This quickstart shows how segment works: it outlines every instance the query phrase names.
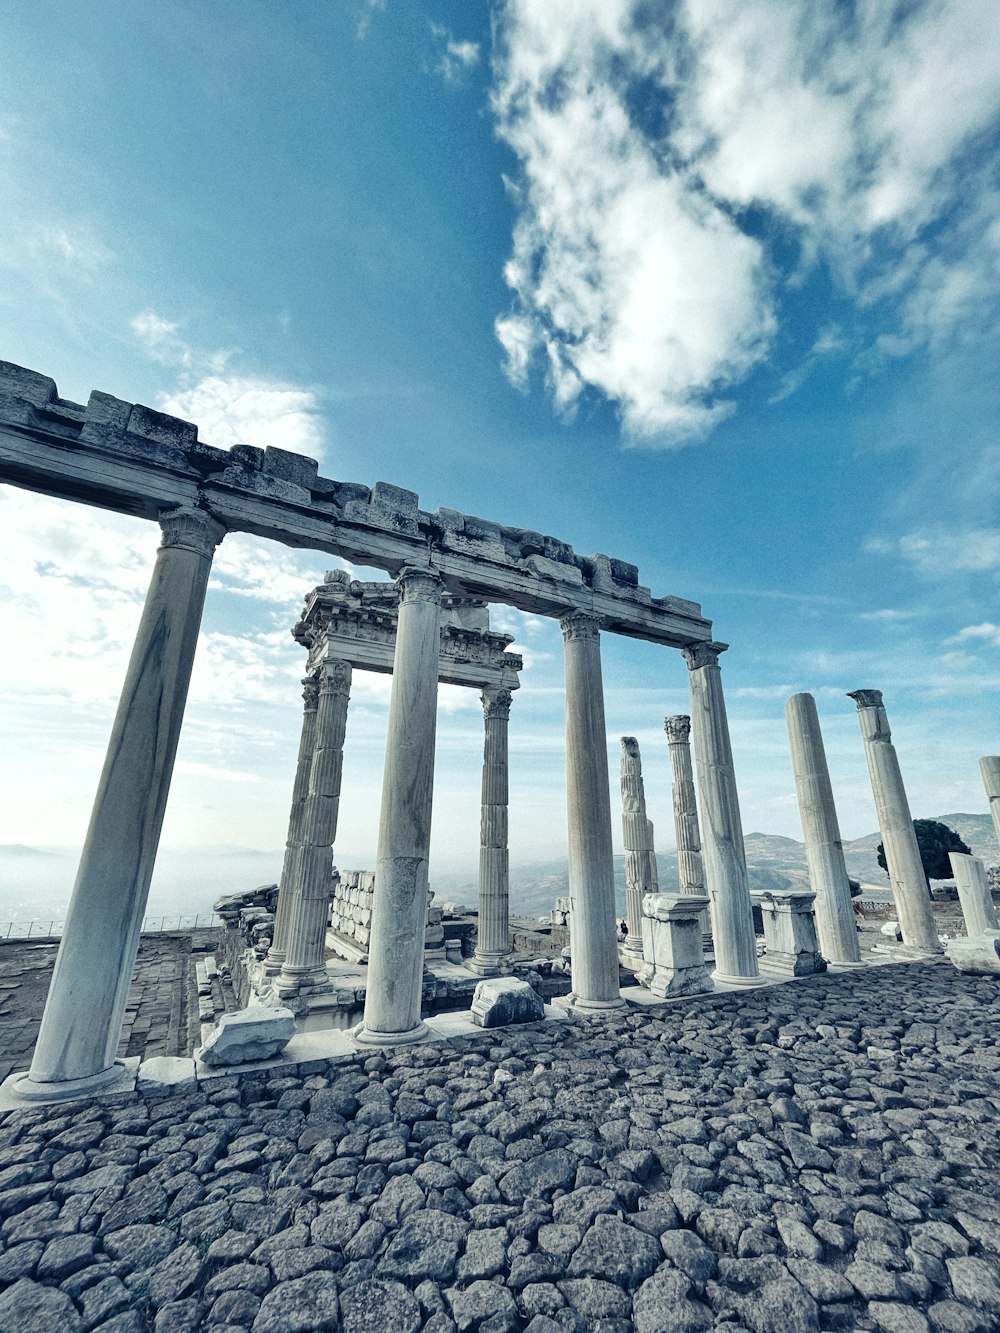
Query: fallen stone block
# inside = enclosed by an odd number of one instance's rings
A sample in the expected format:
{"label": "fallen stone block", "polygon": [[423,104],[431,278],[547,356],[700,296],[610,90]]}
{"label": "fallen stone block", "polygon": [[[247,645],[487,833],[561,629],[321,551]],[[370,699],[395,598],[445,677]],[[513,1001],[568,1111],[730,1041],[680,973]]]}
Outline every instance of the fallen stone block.
{"label": "fallen stone block", "polygon": [[200,1061],[211,1066],[237,1064],[273,1058],[282,1050],[295,1033],[294,1013],[284,1008],[271,1009],[257,1008],[224,1014],[199,1052]]}
{"label": "fallen stone block", "polygon": [[949,959],[960,972],[981,975],[1000,974],[1000,932],[989,932],[969,937],[961,937],[948,941],[945,945],[945,951]]}
{"label": "fallen stone block", "polygon": [[477,983],[471,1006],[471,1014],[473,1022],[486,1028],[544,1020],[544,1008],[542,1000],[527,981],[508,977],[487,978]]}

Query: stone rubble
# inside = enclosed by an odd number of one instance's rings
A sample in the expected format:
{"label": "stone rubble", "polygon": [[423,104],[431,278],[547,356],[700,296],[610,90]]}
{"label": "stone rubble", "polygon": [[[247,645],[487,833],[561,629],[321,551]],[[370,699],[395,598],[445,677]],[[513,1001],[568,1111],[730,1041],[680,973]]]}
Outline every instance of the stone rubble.
{"label": "stone rubble", "polygon": [[985,1333],[1000,1326],[1000,1176],[997,1169],[1000,981],[962,976],[943,961],[811,978],[781,989],[727,994],[661,1011],[525,1026],[437,1043],[370,1052],[280,1078],[273,1070],[226,1076],[159,1100],[133,1096],[7,1113],[0,1121],[0,1333],[195,1333],[294,1333],[325,1329],[505,1333],[673,1333],[712,1329],[734,1333],[871,1329],[900,1333]]}

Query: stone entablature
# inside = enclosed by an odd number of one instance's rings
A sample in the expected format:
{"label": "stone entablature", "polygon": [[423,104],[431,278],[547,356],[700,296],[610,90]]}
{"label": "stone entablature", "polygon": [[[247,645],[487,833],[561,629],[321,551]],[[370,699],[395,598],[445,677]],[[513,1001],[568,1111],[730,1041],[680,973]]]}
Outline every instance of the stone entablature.
{"label": "stone entablature", "polygon": [[0,362],[0,481],[154,520],[177,506],[207,510],[230,531],[245,531],[289,545],[327,551],[356,563],[383,569],[395,576],[405,566],[432,566],[452,592],[559,618],[577,610],[597,615],[607,631],[677,646],[710,640],[711,628],[697,603],[671,596],[653,597],[632,564],[603,555],[582,556],[556,538],[443,509],[422,512],[415,492],[377,481],[373,487],[319,477],[317,461],[280,449],[238,445],[227,451],[200,442],[196,425],[94,390],[85,406],[59,398],[54,380],[8,362]]}

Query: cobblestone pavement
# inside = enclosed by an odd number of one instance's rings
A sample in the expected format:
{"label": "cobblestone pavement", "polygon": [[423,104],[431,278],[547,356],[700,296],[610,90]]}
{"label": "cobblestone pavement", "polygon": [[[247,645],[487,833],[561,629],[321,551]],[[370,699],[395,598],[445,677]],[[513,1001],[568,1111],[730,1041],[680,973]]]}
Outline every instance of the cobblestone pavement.
{"label": "cobblestone pavement", "polygon": [[[118,1056],[182,1055],[188,1053],[188,973],[192,949],[192,936],[163,934],[143,937],[128,1000]],[[56,943],[14,942],[0,944],[0,1081],[10,1073],[28,1068],[41,1018],[58,947]],[[214,940],[215,932],[201,932]]]}
{"label": "cobblestone pavement", "polygon": [[191,1095],[9,1113],[0,1120],[0,1332],[185,1333],[203,1329],[280,1333],[324,1329],[410,1333],[600,1330],[604,1333],[799,1332],[858,1328],[903,1333],[972,1333],[1000,1328],[1000,1180],[997,1167],[1000,983],[961,976],[942,962],[868,969],[611,1020],[557,1022],[356,1057],[292,1077],[260,1074],[220,1080]]}

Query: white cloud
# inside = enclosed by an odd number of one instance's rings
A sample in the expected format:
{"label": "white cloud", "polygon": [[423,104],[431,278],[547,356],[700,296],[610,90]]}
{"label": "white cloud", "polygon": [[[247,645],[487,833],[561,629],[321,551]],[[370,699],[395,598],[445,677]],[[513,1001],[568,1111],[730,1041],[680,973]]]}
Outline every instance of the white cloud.
{"label": "white cloud", "polygon": [[469,71],[480,62],[480,48],[478,43],[454,39],[449,29],[433,22],[430,26],[433,37],[442,47],[441,58],[435,70],[447,83],[458,84],[462,82]]}
{"label": "white cloud", "polygon": [[963,627],[949,642],[963,643],[973,643],[981,640],[986,646],[1000,647],[1000,626],[989,622],[985,622],[981,624]]}
{"label": "white cloud", "polygon": [[[499,16],[494,99],[499,132],[522,164],[513,193],[519,212],[506,278],[516,300],[496,326],[513,382],[524,385],[532,362],[543,365],[556,405],[570,409],[589,385],[618,404],[628,435],[651,443],[674,444],[703,435],[730,410],[722,396],[766,356],[776,324],[774,309],[780,281],[801,282],[801,262],[785,260],[771,239],[797,237],[805,266],[823,261],[868,312],[870,340],[882,335],[879,353],[896,355],[995,323],[1000,296],[1000,239],[987,159],[979,140],[1000,115],[1000,9],[990,0],[925,0],[914,5],[818,6],[806,0],[691,0],[658,10],[635,0],[507,0]],[[841,349],[842,340],[822,333],[801,367],[785,376],[772,402],[792,394],[820,358]]]}
{"label": "white cloud", "polygon": [[914,566],[922,575],[945,576],[959,572],[988,572],[1000,569],[1000,531],[988,528],[959,528],[942,524],[930,526],[906,533],[897,539],[873,538],[866,543],[865,549],[874,554],[897,556]]}

